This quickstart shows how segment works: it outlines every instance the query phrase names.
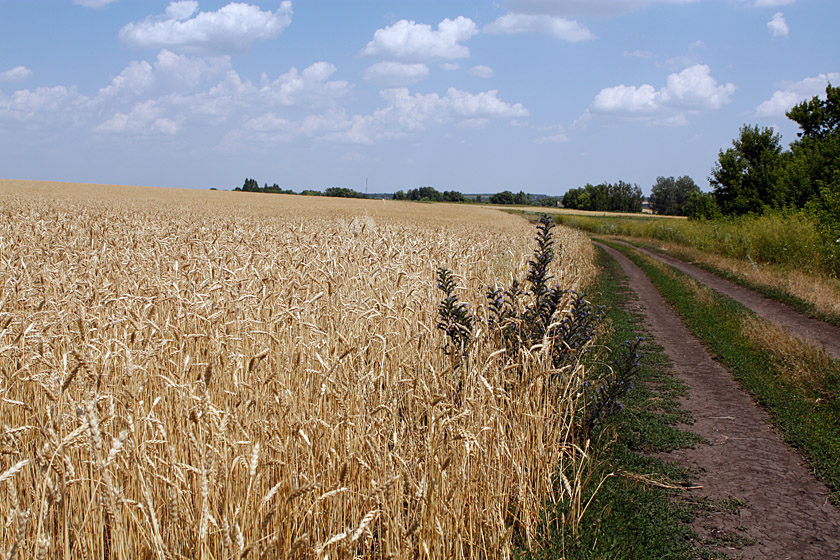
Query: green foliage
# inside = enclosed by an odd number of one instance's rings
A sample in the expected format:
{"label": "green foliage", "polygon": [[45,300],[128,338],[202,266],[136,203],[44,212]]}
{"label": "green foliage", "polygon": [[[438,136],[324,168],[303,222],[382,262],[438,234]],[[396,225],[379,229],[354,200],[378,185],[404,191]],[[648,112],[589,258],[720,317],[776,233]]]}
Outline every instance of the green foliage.
{"label": "green foliage", "polygon": [[639,186],[620,181],[614,184],[606,183],[595,185],[588,184],[581,188],[570,189],[563,197],[563,205],[567,208],[596,211],[633,212],[641,212],[643,196]]}
{"label": "green foliage", "polygon": [[659,176],[652,188],[650,199],[650,207],[656,214],[688,216],[690,198],[694,195],[701,193],[700,189],[690,177],[682,176],[676,179],[672,176],[667,178]]}
{"label": "green foliage", "polygon": [[413,189],[410,189],[406,192],[400,190],[393,194],[393,200],[425,201],[436,202],[465,202],[466,200],[463,194],[457,191],[438,191],[433,187],[425,186]]}
{"label": "green foliage", "polygon": [[741,128],[739,137],[733,140],[733,147],[719,153],[718,160],[713,168],[709,177],[717,203],[722,213],[726,215],[740,215],[750,213],[760,213],[769,208],[780,207],[784,202],[776,188],[781,168],[782,158],[781,136],[771,128],[746,125]]}
{"label": "green foliage", "polygon": [[819,223],[806,211],[789,210],[770,213],[765,215],[737,216],[714,220],[687,220],[672,218],[557,215],[557,219],[566,225],[603,235],[623,235],[671,242],[727,257],[760,263],[773,264],[789,269],[801,270],[812,273],[835,274],[840,273],[840,262],[823,242]]}
{"label": "green foliage", "polygon": [[360,193],[352,189],[344,187],[328,187],[324,192],[324,196],[330,197],[349,198],[368,198],[364,193]]}
{"label": "green foliage", "polygon": [[719,218],[721,214],[714,197],[711,193],[705,193],[698,190],[689,194],[684,205],[684,215],[693,220],[709,220]]}
{"label": "green foliage", "polygon": [[840,87],[833,87],[829,83],[825,89],[826,99],[822,100],[817,95],[808,101],[798,104],[786,113],[788,117],[799,125],[801,130],[797,135],[802,138],[824,139],[831,135],[836,134],[840,125]]}
{"label": "green foliage", "polygon": [[538,205],[545,207],[557,207],[558,203],[562,202],[562,198],[558,197],[548,196],[542,198],[538,201]]}
{"label": "green foliage", "polygon": [[531,204],[531,197],[523,191],[515,194],[508,190],[507,190],[489,196],[489,201],[492,204],[507,205],[527,205]]}

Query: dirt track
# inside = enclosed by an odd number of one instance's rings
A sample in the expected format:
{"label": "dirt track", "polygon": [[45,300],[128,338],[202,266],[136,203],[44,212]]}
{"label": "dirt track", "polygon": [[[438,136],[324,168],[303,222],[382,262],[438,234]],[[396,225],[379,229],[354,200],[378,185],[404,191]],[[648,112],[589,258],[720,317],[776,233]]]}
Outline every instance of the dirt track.
{"label": "dirt track", "polygon": [[818,346],[822,346],[829,355],[836,359],[840,359],[840,328],[818,320],[807,317],[778,302],[774,301],[686,262],[648,249],[635,247],[639,251],[677,269],[716,291],[725,295],[747,307],[760,316],[787,329],[792,333]]}
{"label": "dirt track", "polygon": [[620,263],[639,299],[636,304],[644,315],[651,334],[673,361],[674,372],[688,384],[688,395],[681,404],[691,412],[694,422],[689,428],[709,442],[667,454],[666,458],[692,470],[694,483],[702,488],[688,491],[695,497],[723,501],[733,498],[745,504],[740,510],[733,509],[700,517],[693,527],[701,537],[716,542],[720,551],[734,558],[757,559],[840,559],[840,511],[828,502],[828,489],[813,477],[799,454],[784,443],[771,426],[767,413],[755,405],[749,396],[736,383],[729,372],[712,359],[703,346],[693,337],[640,269],[618,251],[599,245]]}

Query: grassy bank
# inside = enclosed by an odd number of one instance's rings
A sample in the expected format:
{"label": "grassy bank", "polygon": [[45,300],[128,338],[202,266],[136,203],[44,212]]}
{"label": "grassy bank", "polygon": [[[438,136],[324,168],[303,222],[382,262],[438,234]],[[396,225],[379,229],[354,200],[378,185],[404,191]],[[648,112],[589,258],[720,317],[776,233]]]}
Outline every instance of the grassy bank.
{"label": "grassy bank", "polygon": [[625,254],[641,267],[669,304],[673,306],[691,331],[709,348],[712,353],[770,413],[773,421],[788,442],[801,449],[813,467],[815,474],[830,487],[834,503],[840,503],[840,364],[825,354],[789,336],[783,331],[756,317],[744,307],[701,286],[684,274],[650,259],[627,247],[609,244]]}
{"label": "grassy bank", "polygon": [[821,235],[815,223],[803,211],[761,216],[747,216],[709,221],[681,220],[654,217],[557,215],[557,220],[563,224],[601,235],[619,235],[658,240],[696,249],[709,253],[745,261],[758,265],[767,264],[778,265],[787,270],[797,270],[836,277],[840,272],[840,263],[836,258],[836,248],[830,247]]}
{"label": "grassy bank", "polygon": [[[526,558],[541,559],[561,557],[579,559],[692,559],[712,557],[710,552],[700,549],[688,525],[701,508],[716,507],[677,499],[682,493],[681,488],[690,484],[687,472],[649,455],[653,452],[672,450],[693,444],[698,437],[675,428],[676,423],[688,421],[687,414],[677,403],[677,399],[685,390],[684,384],[669,373],[669,362],[659,347],[648,340],[644,343],[641,366],[633,388],[622,401],[625,409],[593,435],[588,490],[581,500],[585,505],[591,498],[577,538],[564,537],[545,528],[545,549]],[[599,252],[599,264],[602,270],[598,283],[592,290],[594,302],[607,308],[607,329],[602,338],[604,348],[622,349],[626,342],[646,335],[640,317],[629,310],[626,304],[633,297],[620,266],[603,252]],[[608,364],[618,352],[612,351],[596,359]],[[591,497],[602,479],[604,484]],[[562,510],[555,517],[562,518]]]}

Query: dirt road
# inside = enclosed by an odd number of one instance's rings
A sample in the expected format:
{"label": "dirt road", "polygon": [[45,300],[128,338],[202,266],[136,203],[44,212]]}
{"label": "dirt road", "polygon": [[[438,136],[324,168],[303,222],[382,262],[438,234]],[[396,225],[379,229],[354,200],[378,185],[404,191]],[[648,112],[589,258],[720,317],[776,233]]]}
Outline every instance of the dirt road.
{"label": "dirt road", "polygon": [[747,307],[760,316],[785,328],[795,335],[825,349],[827,353],[836,359],[840,359],[840,328],[818,320],[807,317],[793,310],[789,307],[706,271],[696,266],[649,249],[634,247],[639,251],[677,269],[716,291],[725,295]]}
{"label": "dirt road", "polygon": [[693,527],[701,537],[714,542],[720,551],[734,558],[755,559],[840,559],[840,511],[828,501],[828,489],[811,475],[807,466],[798,453],[784,443],[771,426],[767,413],[755,405],[748,394],[741,390],[729,372],[712,359],[703,346],[693,337],[640,269],[618,251],[599,245],[620,263],[629,278],[629,284],[639,297],[638,305],[656,342],[661,345],[672,360],[675,374],[688,384],[688,395],[681,404],[691,412],[694,422],[689,428],[709,442],[666,454],[666,458],[692,470],[694,483],[702,488],[688,491],[695,497],[746,505],[698,518]]}

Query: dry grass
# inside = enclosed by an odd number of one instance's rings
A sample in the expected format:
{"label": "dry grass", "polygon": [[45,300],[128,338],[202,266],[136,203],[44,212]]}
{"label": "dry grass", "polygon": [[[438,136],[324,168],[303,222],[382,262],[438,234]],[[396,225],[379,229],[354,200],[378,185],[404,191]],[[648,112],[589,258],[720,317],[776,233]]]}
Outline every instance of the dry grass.
{"label": "dry grass", "polygon": [[[0,540],[9,558],[284,558],[289,557],[510,558],[513,540],[532,546],[540,512],[547,501],[567,500],[573,515],[563,521],[571,532],[580,515],[585,455],[571,440],[582,366],[570,363],[560,383],[550,381],[548,359],[538,347],[511,358],[478,338],[464,367],[454,368],[436,328],[435,266],[448,266],[462,279],[463,299],[476,307],[484,286],[522,276],[532,248],[533,227],[520,218],[480,208],[250,194],[0,181],[0,521]],[[593,248],[581,233],[557,228],[562,251],[553,271],[560,285],[579,288],[593,278]],[[554,486],[554,477],[561,466],[581,475]]]}
{"label": "dry grass", "polygon": [[743,260],[724,257],[672,243],[657,242],[655,248],[690,262],[700,262],[746,280],[751,283],[782,291],[810,304],[819,311],[827,315],[840,316],[840,281],[836,278],[815,274],[810,274],[806,271],[785,269],[773,265],[752,263]]}

